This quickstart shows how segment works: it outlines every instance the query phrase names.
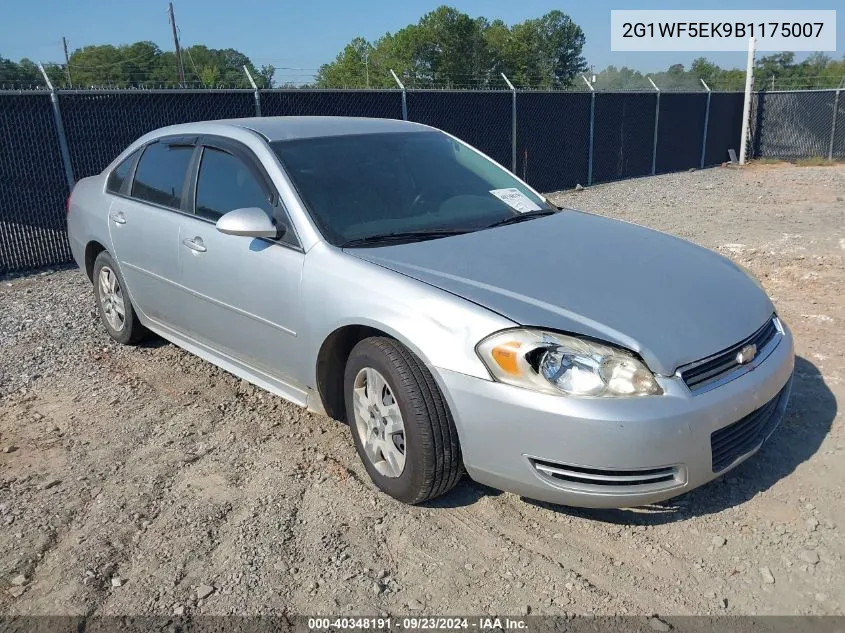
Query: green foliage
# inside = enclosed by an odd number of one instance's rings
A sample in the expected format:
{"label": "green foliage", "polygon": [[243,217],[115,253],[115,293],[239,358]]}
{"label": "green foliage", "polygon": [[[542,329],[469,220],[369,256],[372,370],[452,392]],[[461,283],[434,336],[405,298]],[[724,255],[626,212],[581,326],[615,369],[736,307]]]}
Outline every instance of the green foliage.
{"label": "green foliage", "polygon": [[406,86],[451,88],[468,87],[505,87],[500,73],[504,71],[513,82],[521,87],[550,88],[565,88],[587,67],[581,53],[585,40],[584,32],[565,14],[556,10],[536,19],[531,19],[509,27],[500,20],[490,21],[483,17],[474,18],[451,7],[442,6],[420,18],[419,23],[409,25],[394,33],[387,33],[372,43],[361,37],[355,38],[343,48],[334,61],[321,67],[316,77],[316,86],[323,88],[391,88],[396,86],[388,71],[393,68]]}
{"label": "green foliage", "polygon": [[[175,87],[179,85],[176,53],[163,51],[153,42],[138,42],[128,45],[91,45],[73,50],[68,65],[46,64],[45,70],[55,86],[60,88],[73,87],[80,88],[103,87]],[[183,49],[184,85],[190,87],[201,87],[251,88],[242,66],[247,66],[258,87],[271,87],[275,70],[272,66],[263,66],[258,70],[246,55],[234,49],[211,49],[203,45],[195,45]],[[0,85],[23,86],[43,86],[43,80],[36,64],[26,58],[17,63],[0,57]]]}
{"label": "green foliage", "polygon": [[[761,57],[755,62],[755,90],[789,90],[827,88],[838,88],[845,80],[845,57],[841,60],[835,60],[823,53],[814,53],[800,63],[795,63],[794,53],[784,52]],[[704,80],[712,90],[733,91],[745,90],[745,69],[723,69],[705,58],[696,58],[687,71],[682,64],[671,65],[666,71],[647,74],[661,90],[690,91],[704,90],[699,79]],[[600,90],[653,90],[644,73],[625,67],[619,68],[609,66],[596,75],[595,89]]]}

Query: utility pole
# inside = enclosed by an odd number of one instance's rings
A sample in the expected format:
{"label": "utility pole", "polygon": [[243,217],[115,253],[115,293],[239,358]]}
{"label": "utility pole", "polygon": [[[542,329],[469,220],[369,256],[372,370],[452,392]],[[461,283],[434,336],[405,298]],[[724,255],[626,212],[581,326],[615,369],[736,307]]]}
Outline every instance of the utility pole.
{"label": "utility pole", "polygon": [[69,87],[72,87],[72,83],[69,65],[69,58],[67,41],[65,36],[63,36],[62,39],[63,46],[66,63],[66,74]]}
{"label": "utility pole", "polygon": [[177,76],[180,84],[184,84],[184,68],[182,60],[181,50],[177,34],[177,30],[172,1],[169,4],[169,17],[172,29],[172,33],[175,47],[177,70]]}

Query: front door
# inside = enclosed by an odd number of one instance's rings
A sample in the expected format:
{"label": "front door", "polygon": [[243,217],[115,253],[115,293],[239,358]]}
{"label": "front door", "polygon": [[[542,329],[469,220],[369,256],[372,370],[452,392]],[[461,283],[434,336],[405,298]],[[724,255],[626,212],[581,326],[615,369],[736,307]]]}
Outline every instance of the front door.
{"label": "front door", "polygon": [[191,334],[213,348],[273,377],[292,384],[293,362],[296,357],[297,333],[300,326],[299,289],[304,255],[293,240],[269,240],[223,234],[216,230],[215,222],[224,213],[238,208],[259,207],[271,215],[284,212],[276,206],[278,198],[245,157],[219,148],[207,146],[202,148],[194,197],[194,216],[183,216],[179,231],[181,279],[185,294],[182,318]]}

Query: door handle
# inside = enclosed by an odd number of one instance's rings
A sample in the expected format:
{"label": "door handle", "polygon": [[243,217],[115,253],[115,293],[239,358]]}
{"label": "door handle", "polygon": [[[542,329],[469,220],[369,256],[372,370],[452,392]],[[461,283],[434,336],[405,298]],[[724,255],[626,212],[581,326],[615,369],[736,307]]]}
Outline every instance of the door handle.
{"label": "door handle", "polygon": [[109,217],[111,221],[112,221],[116,224],[125,224],[126,220],[124,215],[122,211],[114,211],[109,213]]}
{"label": "door handle", "polygon": [[188,238],[184,239],[182,243],[188,248],[197,252],[206,252],[207,250],[205,246],[201,237],[197,236],[193,238]]}

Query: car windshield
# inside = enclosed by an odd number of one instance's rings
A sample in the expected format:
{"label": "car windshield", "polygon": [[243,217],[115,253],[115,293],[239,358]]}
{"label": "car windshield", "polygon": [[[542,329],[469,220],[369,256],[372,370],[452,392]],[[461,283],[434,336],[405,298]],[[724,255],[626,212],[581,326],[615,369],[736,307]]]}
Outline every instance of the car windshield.
{"label": "car windshield", "polygon": [[365,243],[379,246],[380,238],[428,239],[482,229],[529,211],[548,211],[553,208],[507,171],[474,150],[441,132],[425,131],[335,136],[281,141],[271,144],[288,173],[319,229],[330,243],[340,246]]}

